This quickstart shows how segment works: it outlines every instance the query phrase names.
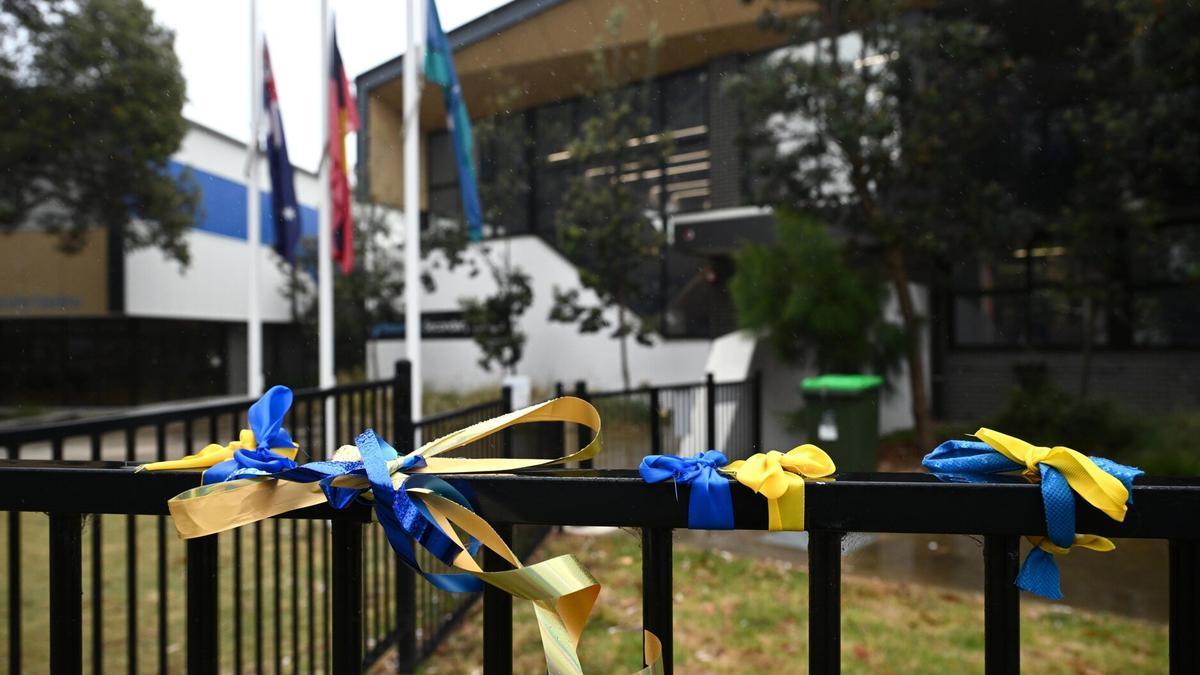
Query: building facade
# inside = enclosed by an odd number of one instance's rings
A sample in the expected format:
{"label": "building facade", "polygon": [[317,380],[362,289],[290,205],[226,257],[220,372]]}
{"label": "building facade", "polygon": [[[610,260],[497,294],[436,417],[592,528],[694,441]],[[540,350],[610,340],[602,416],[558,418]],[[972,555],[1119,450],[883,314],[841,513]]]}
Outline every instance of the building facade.
{"label": "building facade", "polygon": [[[52,235],[28,227],[3,236],[0,260],[0,406],[119,406],[166,400],[244,393],[246,386],[245,342],[248,305],[245,144],[193,123],[169,167],[172,172],[189,174],[202,193],[195,226],[185,236],[192,260],[185,269],[156,249],[125,250],[104,231],[90,233],[79,253],[63,253]],[[303,359],[296,358],[297,337],[285,288],[290,274],[271,248],[270,192],[260,195],[263,239],[259,247],[260,303],[264,324],[264,365],[269,381],[304,382]],[[316,236],[318,185],[313,173],[295,172],[304,236]],[[264,170],[260,185],[269,185]]]}

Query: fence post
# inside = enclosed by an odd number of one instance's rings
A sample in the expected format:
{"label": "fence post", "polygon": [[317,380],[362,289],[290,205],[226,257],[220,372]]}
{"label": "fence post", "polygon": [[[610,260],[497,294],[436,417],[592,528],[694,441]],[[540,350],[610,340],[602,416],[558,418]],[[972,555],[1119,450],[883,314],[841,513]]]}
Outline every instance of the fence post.
{"label": "fence post", "polygon": [[[393,561],[395,582],[394,588],[397,660],[398,672],[407,673],[414,671],[419,658],[417,636],[416,580],[414,571],[401,561],[400,556],[391,556]],[[395,362],[392,407],[394,437],[391,441],[400,453],[405,454],[415,449],[415,431],[412,413],[411,363],[406,360],[399,360]]]}
{"label": "fence post", "polygon": [[706,445],[705,450],[716,449],[716,387],[713,372],[706,373],[705,386],[706,410]]}
{"label": "fence post", "polygon": [[80,514],[64,513],[51,513],[49,517],[50,589],[50,670],[52,674],[82,672],[82,519]]}
{"label": "fence post", "polygon": [[[500,457],[509,458],[513,456],[513,433],[512,426],[501,431],[500,442],[501,440]],[[506,413],[514,410],[513,393],[511,385],[503,385],[501,391],[502,410]]]}
{"label": "fence post", "polygon": [[1013,581],[1018,574],[1019,562],[1019,538],[1012,536],[989,535],[984,537],[985,631],[985,671],[988,675],[1015,674],[1020,673],[1020,617],[1019,612],[1020,598],[1018,590]]}
{"label": "fence post", "polygon": [[661,415],[659,389],[656,387],[649,388],[649,408],[650,440],[651,454],[658,455],[662,453]]}
{"label": "fence post", "polygon": [[[490,584],[485,586],[483,593],[483,671],[485,675],[512,675],[512,595]],[[488,571],[498,571],[510,569],[510,565],[497,554],[488,549],[484,553],[484,569]],[[504,523],[495,525],[496,531],[505,542],[511,545],[513,538],[513,528],[511,524]]]}
{"label": "fence post", "polygon": [[[589,441],[590,430],[582,425],[577,425],[578,448],[582,449]],[[586,382],[583,380],[578,380],[575,385],[575,396],[588,402],[589,398]],[[588,459],[580,462],[580,469],[592,469],[594,464],[593,459]]]}
{"label": "fence post", "polygon": [[642,528],[642,543],[643,555],[642,566],[643,588],[643,625],[645,629],[655,634],[662,643],[664,672],[668,675],[673,672],[673,572],[672,530],[668,528],[648,528]]}
{"label": "fence post", "polygon": [[762,441],[763,423],[763,378],[761,370],[756,370],[752,376],[751,389],[751,433],[752,433],[750,454],[763,451]]}
{"label": "fence post", "polygon": [[1197,672],[1197,668],[1200,664],[1200,647],[1196,639],[1200,625],[1200,587],[1197,570],[1200,565],[1200,541],[1171,539],[1169,543],[1169,662],[1171,673]]}
{"label": "fence post", "polygon": [[354,520],[341,519],[331,522],[331,551],[332,591],[331,595],[332,673],[361,673],[363,666],[362,641],[363,627],[363,524]]}
{"label": "fence post", "polygon": [[815,531],[809,531],[809,673],[840,673],[841,545],[844,533],[833,531]]}
{"label": "fence post", "polygon": [[189,675],[206,673],[213,674],[218,672],[219,647],[217,638],[219,629],[218,594],[218,539],[215,534],[188,540],[186,548],[186,574],[187,636],[186,647],[187,669]]}

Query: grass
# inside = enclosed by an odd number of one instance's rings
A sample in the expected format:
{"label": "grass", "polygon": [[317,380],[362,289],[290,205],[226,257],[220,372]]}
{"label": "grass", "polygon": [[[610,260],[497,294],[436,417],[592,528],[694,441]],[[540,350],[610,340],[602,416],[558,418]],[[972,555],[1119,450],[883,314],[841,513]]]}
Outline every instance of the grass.
{"label": "grass", "polygon": [[[315,547],[329,546],[328,530],[322,521],[273,520],[262,523],[260,535],[252,525],[241,529],[243,595],[242,600],[243,672],[255,672],[255,603],[253,579],[261,580],[262,596],[261,657],[267,670],[272,670],[276,655],[275,599],[278,595],[281,613],[279,659],[284,671],[310,672],[308,606],[308,542],[311,536]],[[185,548],[167,518],[141,516],[134,518],[137,541],[136,612],[137,659],[140,672],[158,672],[159,600],[157,546],[159,522],[165,526],[167,611],[167,672],[184,672],[186,665],[186,603]],[[49,672],[49,592],[48,517],[39,513],[21,513],[20,518],[21,538],[22,668],[23,672]],[[101,516],[102,554],[103,672],[126,672],[128,663],[126,516]],[[236,672],[234,661],[234,532],[219,534],[220,670],[226,673]],[[97,519],[89,515],[83,530],[83,648],[85,672],[92,672],[92,535]],[[319,673],[325,661],[324,613],[328,598],[327,570],[322,569],[321,556],[316,554],[313,568],[313,650]],[[0,663],[6,668],[9,648],[7,602],[12,589],[10,572],[5,561],[0,594]],[[376,525],[366,530],[365,554],[382,563],[385,551],[381,530]],[[373,601],[364,605],[365,626],[377,625]],[[295,604],[300,618],[293,624],[292,575],[300,580]],[[255,536],[262,536],[261,572],[255,571]],[[0,516],[0,542],[8,542],[9,518]],[[275,574],[276,531],[279,537],[280,576]],[[383,597],[383,590],[372,582],[369,591]]]}
{"label": "grass", "polygon": [[[677,543],[675,547],[675,659],[678,673],[774,673],[802,671],[807,657],[807,570],[786,562],[757,559]],[[983,595],[847,576],[843,583],[842,646],[843,670],[849,673],[926,672],[983,672]],[[1022,670],[1031,673],[1167,672],[1167,626],[1040,602],[1022,597]],[[543,551],[544,556],[574,552],[605,587],[582,641],[580,655],[587,673],[631,673],[640,667],[641,596],[639,539],[624,532],[605,537],[555,536]],[[480,672],[483,644],[478,608],[419,671],[424,674]],[[524,602],[514,606],[514,672],[540,672],[545,667],[531,610]]]}

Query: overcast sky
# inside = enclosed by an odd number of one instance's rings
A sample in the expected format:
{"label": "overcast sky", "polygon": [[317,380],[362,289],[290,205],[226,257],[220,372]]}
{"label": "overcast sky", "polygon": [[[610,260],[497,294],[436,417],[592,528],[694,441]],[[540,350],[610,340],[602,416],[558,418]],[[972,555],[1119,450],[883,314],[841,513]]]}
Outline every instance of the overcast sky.
{"label": "overcast sky", "polygon": [[[187,83],[188,100],[183,113],[188,118],[244,141],[249,137],[250,65],[249,0],[144,0],[154,11],[158,22],[176,31],[175,45]],[[259,26],[266,36],[272,59],[292,164],[314,172],[320,156],[321,93],[320,0],[259,0]],[[329,0],[330,9],[336,16],[339,45],[350,80],[359,74],[402,53],[406,34],[404,0]],[[504,4],[509,0],[444,0],[438,4],[443,27],[448,31]]]}

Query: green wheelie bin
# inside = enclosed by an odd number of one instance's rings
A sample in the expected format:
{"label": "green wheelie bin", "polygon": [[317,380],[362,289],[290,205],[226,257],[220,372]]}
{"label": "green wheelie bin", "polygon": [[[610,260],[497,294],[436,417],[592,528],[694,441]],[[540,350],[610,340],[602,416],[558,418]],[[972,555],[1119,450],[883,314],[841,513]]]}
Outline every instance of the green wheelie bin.
{"label": "green wheelie bin", "polygon": [[879,437],[879,394],[882,378],[877,375],[845,374],[827,374],[822,376],[806,378],[801,382],[801,390],[805,405],[804,419],[809,442],[819,446],[831,456],[840,472],[877,470]]}

